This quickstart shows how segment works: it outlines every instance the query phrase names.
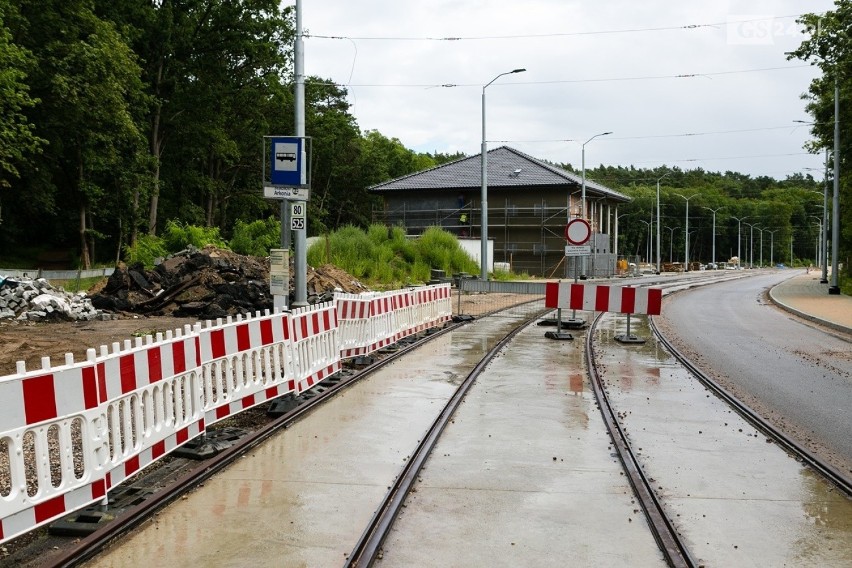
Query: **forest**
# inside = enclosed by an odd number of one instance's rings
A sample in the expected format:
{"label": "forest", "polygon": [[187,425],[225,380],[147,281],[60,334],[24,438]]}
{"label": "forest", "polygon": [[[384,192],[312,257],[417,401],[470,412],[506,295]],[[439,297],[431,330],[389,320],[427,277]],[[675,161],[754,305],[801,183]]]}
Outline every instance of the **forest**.
{"label": "forest", "polygon": [[[40,259],[59,253],[69,267],[115,263],[139,237],[162,234],[169,222],[217,229],[224,239],[230,239],[237,225],[278,217],[278,205],[262,197],[263,135],[292,135],[294,127],[293,72],[294,12],[276,0],[0,0],[0,265],[36,265]],[[661,182],[661,217],[672,253],[684,250],[685,209],[689,202],[690,249],[707,259],[714,239],[710,219],[715,215],[717,260],[738,248],[732,227],[745,220],[787,251],[773,257],[787,263],[792,244],[793,258],[816,260],[813,244],[822,210],[823,175],[801,175],[782,180],[698,169],[602,167],[587,171],[588,176],[634,198],[620,210],[624,250],[643,256],[656,199],[657,180]],[[377,201],[367,190],[373,184],[462,157],[458,154],[418,153],[377,131],[361,131],[347,101],[347,89],[319,76],[306,78],[306,133],[312,137],[312,196],[308,210],[308,235],[317,235],[346,226],[369,227]],[[788,56],[819,66],[823,75],[811,84],[803,105],[813,118],[811,152],[833,149],[834,85],[839,84],[843,126],[852,96],[852,48],[848,34],[852,13],[849,0],[838,0],[833,13],[803,16],[803,24],[820,28]],[[848,166],[852,147],[847,136],[841,135],[841,259],[848,259],[852,246],[852,220]]]}

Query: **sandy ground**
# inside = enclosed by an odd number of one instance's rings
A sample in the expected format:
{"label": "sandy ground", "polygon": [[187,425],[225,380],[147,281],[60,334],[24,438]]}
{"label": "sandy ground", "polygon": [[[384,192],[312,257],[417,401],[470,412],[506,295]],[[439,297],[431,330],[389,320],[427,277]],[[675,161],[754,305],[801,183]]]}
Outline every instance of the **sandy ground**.
{"label": "sandy ground", "polygon": [[193,319],[169,317],[140,317],[107,321],[36,323],[9,321],[0,321],[0,377],[16,373],[16,361],[25,361],[27,370],[34,370],[42,368],[41,357],[50,357],[52,366],[59,366],[64,364],[66,353],[73,353],[75,362],[85,360],[87,348],[99,349],[100,345],[110,345],[114,342],[122,342],[126,339],[180,328],[195,323]]}

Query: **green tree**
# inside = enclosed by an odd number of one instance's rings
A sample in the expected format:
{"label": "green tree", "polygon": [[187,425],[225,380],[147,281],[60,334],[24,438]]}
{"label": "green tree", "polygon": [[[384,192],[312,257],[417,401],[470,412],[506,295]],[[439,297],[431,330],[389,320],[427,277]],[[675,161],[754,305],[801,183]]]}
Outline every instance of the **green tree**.
{"label": "green tree", "polygon": [[804,32],[806,36],[798,49],[789,54],[790,59],[800,59],[820,68],[823,74],[812,81],[807,94],[803,97],[806,101],[806,109],[814,119],[812,133],[815,139],[808,147],[816,153],[825,148],[834,150],[835,99],[835,85],[839,93],[840,153],[831,159],[839,161],[841,175],[839,180],[840,190],[840,215],[839,256],[844,259],[845,273],[852,276],[852,264],[848,260],[852,251],[852,201],[849,166],[852,162],[852,141],[849,136],[848,125],[852,115],[849,109],[852,98],[852,38],[849,31],[852,20],[852,3],[848,0],[835,0],[835,9],[824,14],[806,14],[798,21],[805,26]]}
{"label": "green tree", "polygon": [[9,187],[9,177],[19,177],[18,165],[37,153],[43,140],[36,136],[34,125],[29,122],[24,110],[33,106],[38,102],[30,96],[27,76],[34,63],[31,53],[11,41],[11,35],[6,27],[7,15],[14,9],[10,0],[0,0],[0,191]]}

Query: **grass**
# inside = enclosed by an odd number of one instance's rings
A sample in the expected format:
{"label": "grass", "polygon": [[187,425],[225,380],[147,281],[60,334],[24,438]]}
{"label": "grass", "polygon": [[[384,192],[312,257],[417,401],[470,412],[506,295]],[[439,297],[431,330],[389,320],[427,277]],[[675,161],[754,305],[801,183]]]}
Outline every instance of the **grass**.
{"label": "grass", "polygon": [[308,252],[308,263],[314,267],[329,263],[335,265],[375,288],[393,288],[412,283],[422,283],[430,280],[432,269],[442,270],[448,275],[461,272],[478,273],[480,267],[460,247],[455,236],[439,228],[430,228],[418,238],[409,240],[403,227],[389,227],[375,223],[365,230],[352,226],[345,227],[331,233],[323,240],[313,245]]}

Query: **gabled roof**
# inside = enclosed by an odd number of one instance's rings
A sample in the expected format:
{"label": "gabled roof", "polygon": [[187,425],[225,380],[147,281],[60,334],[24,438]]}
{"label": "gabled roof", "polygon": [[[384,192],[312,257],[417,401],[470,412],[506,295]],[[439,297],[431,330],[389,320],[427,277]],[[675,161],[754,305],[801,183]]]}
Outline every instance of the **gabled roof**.
{"label": "gabled roof", "polygon": [[[576,174],[544,162],[517,150],[506,146],[502,146],[488,151],[487,167],[488,171],[487,182],[489,188],[529,188],[539,186],[564,186],[581,187],[582,177]],[[481,153],[371,186],[368,191],[378,193],[419,190],[452,190],[481,188]],[[630,201],[629,197],[586,178],[586,193],[597,196],[605,196],[618,201]]]}

